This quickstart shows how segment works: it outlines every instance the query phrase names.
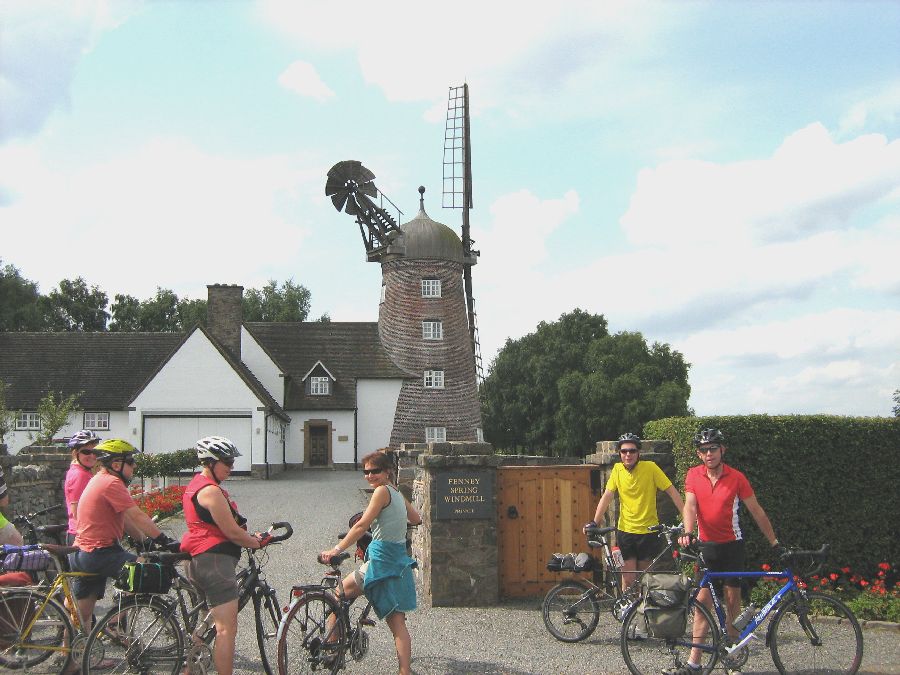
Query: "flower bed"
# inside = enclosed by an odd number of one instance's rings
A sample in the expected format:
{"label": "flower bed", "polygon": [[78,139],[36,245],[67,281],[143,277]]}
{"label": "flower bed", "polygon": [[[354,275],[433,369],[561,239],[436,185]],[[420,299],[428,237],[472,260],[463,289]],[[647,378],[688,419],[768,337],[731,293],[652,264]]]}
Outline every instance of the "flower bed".
{"label": "flower bed", "polygon": [[163,489],[141,494],[135,495],[135,501],[140,508],[151,517],[155,516],[159,519],[167,517],[179,512],[182,510],[182,498],[187,486],[176,486],[167,487]]}
{"label": "flower bed", "polygon": [[[874,577],[869,579],[852,571],[850,567],[843,567],[826,574],[810,576],[806,581],[796,579],[801,587],[833,595],[846,603],[859,620],[876,620],[900,623],[900,589],[897,585],[898,568],[886,562],[880,562]],[[751,601],[758,606],[763,606],[781,586],[777,581],[760,580],[751,592]],[[767,571],[771,569],[769,565],[762,565],[762,569]]]}

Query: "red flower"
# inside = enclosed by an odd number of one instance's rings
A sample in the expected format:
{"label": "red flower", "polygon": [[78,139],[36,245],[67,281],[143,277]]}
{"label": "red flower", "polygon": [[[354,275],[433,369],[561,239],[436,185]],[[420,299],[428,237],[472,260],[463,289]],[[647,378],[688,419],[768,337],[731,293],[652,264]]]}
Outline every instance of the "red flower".
{"label": "red flower", "polygon": [[879,569],[886,571],[890,569],[890,565],[886,562],[880,562],[878,566]]}
{"label": "red flower", "polygon": [[829,576],[832,581],[837,581],[837,580],[839,577],[839,575],[835,573],[831,573]]}
{"label": "red flower", "polygon": [[864,579],[860,581],[860,585],[863,587],[865,587],[869,585],[869,582]]}
{"label": "red flower", "polygon": [[762,570],[767,572],[771,570],[771,566],[768,564],[763,564],[761,567]]}
{"label": "red flower", "polygon": [[850,572],[850,567],[848,566],[846,567],[841,568],[841,571],[845,574],[849,574]]}

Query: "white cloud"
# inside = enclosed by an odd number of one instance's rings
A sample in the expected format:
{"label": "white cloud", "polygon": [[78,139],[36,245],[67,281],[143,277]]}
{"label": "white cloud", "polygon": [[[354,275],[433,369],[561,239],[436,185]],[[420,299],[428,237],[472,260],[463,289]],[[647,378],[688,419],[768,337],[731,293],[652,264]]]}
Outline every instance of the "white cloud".
{"label": "white cloud", "polygon": [[49,0],[30,0],[26,2],[0,2],[0,40],[3,46],[3,65],[0,76],[0,141],[33,135],[39,132],[54,111],[67,109],[70,102],[70,87],[81,59],[91,50],[101,34],[120,25],[141,6],[137,1],[83,0],[64,2]]}
{"label": "white cloud", "polygon": [[298,94],[309,97],[322,102],[334,97],[335,93],[322,81],[313,65],[307,62],[298,60],[294,62],[278,77],[278,81],[281,86]]}
{"label": "white cloud", "polygon": [[842,135],[853,134],[878,124],[888,123],[892,124],[900,120],[900,81],[895,81],[886,84],[881,90],[855,103],[840,120],[839,131]]}

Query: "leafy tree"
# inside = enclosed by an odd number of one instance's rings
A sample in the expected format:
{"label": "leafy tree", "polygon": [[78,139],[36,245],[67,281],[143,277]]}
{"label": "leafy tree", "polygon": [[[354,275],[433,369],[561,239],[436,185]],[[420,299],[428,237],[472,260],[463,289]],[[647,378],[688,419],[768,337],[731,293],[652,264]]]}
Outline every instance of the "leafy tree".
{"label": "leafy tree", "polygon": [[50,391],[38,402],[37,410],[41,424],[41,430],[36,437],[37,444],[46,444],[52,441],[58,431],[66,425],[70,416],[79,410],[78,403],[82,393],[73,394],[65,398],[61,393]]}
{"label": "leafy tree", "polygon": [[141,330],[141,301],[130,295],[116,294],[111,309],[112,322],[109,327],[110,332],[131,332]]}
{"label": "leafy tree", "polygon": [[109,330],[113,332],[131,332],[135,331],[152,332],[175,332],[189,329],[198,323],[206,324],[207,300],[179,299],[175,293],[168,289],[157,288],[156,296],[143,301],[129,295],[117,294],[111,309],[113,320]]}
{"label": "leafy tree", "polygon": [[308,315],[310,307],[310,291],[300,284],[295,284],[291,278],[278,287],[277,281],[271,280],[261,289],[249,289],[243,296],[243,312],[245,321],[264,322],[298,322],[305,321]]}
{"label": "leafy tree", "polygon": [[19,411],[11,410],[7,408],[7,392],[9,385],[0,379],[0,443],[4,443],[6,435],[15,429],[15,424],[19,415]]}
{"label": "leafy tree", "polygon": [[60,281],[58,287],[41,299],[41,303],[46,309],[45,314],[46,328],[52,331],[81,331],[88,332],[105,331],[109,315],[105,310],[108,304],[108,296],[97,285],[89,288],[83,277],[78,277],[73,281],[65,279]]}
{"label": "leafy tree", "polygon": [[895,417],[900,417],[900,388],[893,393],[893,400],[895,404],[892,409],[892,411]]}
{"label": "leafy tree", "polygon": [[8,264],[0,268],[0,331],[33,331],[40,330],[43,326],[43,309],[40,304],[41,297],[37,284],[22,277],[19,270],[12,265]]}
{"label": "leafy tree", "polygon": [[324,313],[317,319],[314,321],[321,323],[330,323],[331,321],[330,316],[327,312],[325,313]]}
{"label": "leafy tree", "polygon": [[584,454],[598,440],[611,439],[628,430],[639,431],[648,420],[687,414],[690,388],[687,382],[688,367],[681,354],[664,344],[648,346],[641,333],[608,334],[606,318],[576,309],[553,323],[540,323],[535,332],[515,341],[509,340],[497,356],[481,389],[486,437],[499,448],[551,454]]}
{"label": "leafy tree", "polygon": [[192,300],[186,299],[178,300],[177,308],[177,312],[182,329],[187,330],[198,324],[206,325],[207,321],[207,300],[203,299],[196,299]]}

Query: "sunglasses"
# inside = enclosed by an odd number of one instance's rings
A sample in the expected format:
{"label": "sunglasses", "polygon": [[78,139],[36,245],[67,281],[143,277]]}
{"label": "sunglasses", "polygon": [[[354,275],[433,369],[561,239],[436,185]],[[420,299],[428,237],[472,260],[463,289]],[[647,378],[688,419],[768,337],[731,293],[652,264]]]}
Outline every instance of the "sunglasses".
{"label": "sunglasses", "polygon": [[713,454],[717,452],[721,449],[721,445],[713,445],[703,448],[698,448],[698,452],[701,454]]}
{"label": "sunglasses", "polygon": [[78,452],[79,454],[88,455],[94,455],[96,454],[94,450],[92,449],[79,449]]}
{"label": "sunglasses", "polygon": [[235,460],[233,459],[222,459],[218,461],[228,467],[233,467]]}
{"label": "sunglasses", "polygon": [[134,466],[136,462],[135,458],[133,456],[129,456],[129,457],[124,458],[120,461],[122,461],[124,465]]}
{"label": "sunglasses", "polygon": [[635,449],[621,449],[619,450],[620,454],[635,454],[639,452],[639,450]]}
{"label": "sunglasses", "polygon": [[363,471],[364,475],[368,476],[369,475],[374,475],[381,474],[384,470],[379,468],[377,469],[363,469]]}

